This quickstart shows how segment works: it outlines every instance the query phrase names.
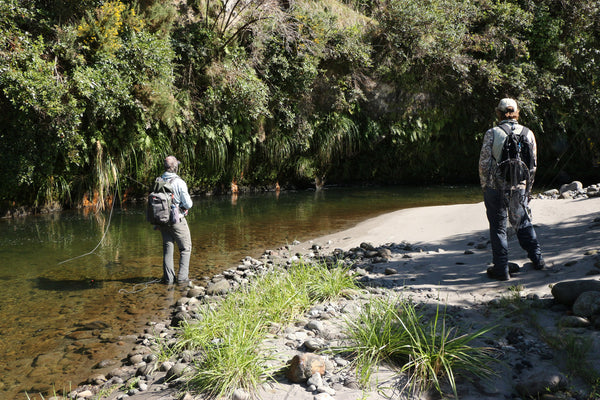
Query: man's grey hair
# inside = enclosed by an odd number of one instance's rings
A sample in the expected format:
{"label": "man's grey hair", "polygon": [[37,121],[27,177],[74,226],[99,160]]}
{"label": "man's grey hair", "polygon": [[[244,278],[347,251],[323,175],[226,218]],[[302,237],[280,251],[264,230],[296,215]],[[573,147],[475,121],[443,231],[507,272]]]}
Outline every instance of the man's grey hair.
{"label": "man's grey hair", "polygon": [[164,163],[165,170],[168,172],[177,173],[180,162],[174,156],[170,155],[165,158]]}

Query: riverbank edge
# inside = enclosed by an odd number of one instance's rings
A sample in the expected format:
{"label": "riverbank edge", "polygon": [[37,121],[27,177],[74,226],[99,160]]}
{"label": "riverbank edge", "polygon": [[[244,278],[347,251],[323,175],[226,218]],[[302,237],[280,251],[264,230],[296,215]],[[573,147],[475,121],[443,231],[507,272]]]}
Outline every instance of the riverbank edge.
{"label": "riverbank edge", "polygon": [[[293,261],[293,258],[297,255],[291,255],[289,252],[292,251],[296,252],[301,250],[312,250],[318,253],[321,249],[319,245],[312,244],[310,243],[315,243],[318,241],[317,239],[303,244],[296,243],[291,247],[286,247],[278,249],[278,251],[287,252],[287,256],[281,258],[285,260],[287,258],[286,262]],[[89,384],[85,384],[75,389],[71,394],[71,398],[96,398],[92,396],[97,394],[92,393],[90,388],[94,386]],[[162,389],[171,394],[165,393],[165,396],[174,396],[172,397],[159,397],[162,398],[179,398],[175,391],[171,389],[167,388]],[[181,311],[182,304],[179,300],[174,306],[174,318],[177,313],[175,312],[179,307],[179,311]],[[163,324],[167,321],[163,321],[161,322],[155,322],[149,323],[154,329],[157,324]],[[136,397],[132,397],[135,398],[143,399],[146,398],[143,393],[141,393]],[[268,256],[273,254],[272,251],[268,251],[264,254]],[[404,246],[411,246],[407,242],[401,245]],[[139,336],[143,338],[148,335],[146,333]],[[331,254],[336,251],[328,250],[329,254]],[[573,194],[572,198],[576,197],[578,194]],[[378,252],[382,249],[372,249]],[[387,260],[381,260],[377,262],[384,262]],[[128,361],[124,364],[129,364],[130,362]],[[105,397],[108,398],[117,398],[115,397]],[[244,262],[249,260],[247,259],[242,261]],[[190,291],[195,288],[189,288]],[[224,278],[222,277],[215,277],[218,278]],[[154,395],[157,394],[153,391]],[[152,397],[146,397],[149,399]],[[100,398],[105,398],[104,396]],[[150,393],[147,394],[150,396]]]}
{"label": "riverbank edge", "polygon": [[[357,183],[351,184],[328,185],[318,189],[314,186],[306,185],[292,185],[292,184],[280,186],[278,184],[249,186],[216,187],[212,189],[197,189],[191,193],[192,198],[209,198],[217,196],[234,196],[248,194],[273,193],[281,193],[303,191],[310,191],[325,190],[340,187],[352,187],[361,188],[379,186],[374,184],[364,184]],[[0,220],[58,213],[71,210],[77,210],[86,209],[92,212],[103,211],[113,205],[112,197],[110,194],[104,199],[105,207],[99,207],[97,203],[93,203],[83,198],[79,203],[71,207],[66,207],[57,202],[40,206],[27,205],[11,206],[4,206],[0,205]],[[131,203],[134,204],[145,203],[147,200],[147,193],[138,193],[134,195],[125,196],[118,201],[125,204]],[[123,191],[129,193],[128,188]]]}

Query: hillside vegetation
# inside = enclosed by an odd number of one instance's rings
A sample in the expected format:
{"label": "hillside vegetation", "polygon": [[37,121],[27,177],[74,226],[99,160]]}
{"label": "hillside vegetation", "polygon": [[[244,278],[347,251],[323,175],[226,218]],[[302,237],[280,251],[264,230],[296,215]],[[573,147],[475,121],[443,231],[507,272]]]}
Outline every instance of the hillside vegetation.
{"label": "hillside vegetation", "polygon": [[516,97],[522,107],[521,120],[537,134],[540,156],[538,183],[554,184],[564,179],[597,180],[600,157],[600,89],[600,7],[598,1],[462,0],[172,0],[0,0],[0,178],[0,207],[56,205],[70,207],[93,203],[99,206],[117,189],[119,199],[144,192],[160,171],[163,157],[173,153],[183,162],[181,171],[194,193],[229,189],[231,182],[254,187],[335,183],[476,183],[478,155],[483,134],[493,123],[497,99],[506,96]]}

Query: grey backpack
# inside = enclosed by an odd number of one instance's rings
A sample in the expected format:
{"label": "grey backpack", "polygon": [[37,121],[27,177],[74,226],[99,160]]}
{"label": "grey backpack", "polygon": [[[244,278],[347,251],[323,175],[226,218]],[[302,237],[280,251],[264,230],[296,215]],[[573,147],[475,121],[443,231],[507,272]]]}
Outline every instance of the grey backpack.
{"label": "grey backpack", "polygon": [[174,192],[171,183],[174,178],[168,181],[165,180],[160,177],[156,179],[152,192],[148,196],[148,200],[146,217],[149,222],[154,225],[168,225],[171,221],[171,209],[174,203]]}

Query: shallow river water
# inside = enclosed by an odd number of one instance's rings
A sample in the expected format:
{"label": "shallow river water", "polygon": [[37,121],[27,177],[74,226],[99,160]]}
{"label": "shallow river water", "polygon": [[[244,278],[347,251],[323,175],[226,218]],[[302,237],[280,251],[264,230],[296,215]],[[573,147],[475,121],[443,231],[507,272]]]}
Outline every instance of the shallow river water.
{"label": "shallow river water", "polygon": [[[162,255],[160,234],[145,221],[143,205],[127,205],[97,214],[78,211],[0,221],[0,399],[35,399],[73,389],[92,374],[97,364],[116,365],[126,355],[130,342],[122,336],[141,333],[148,321],[166,318],[180,293],[161,284],[146,284],[162,276]],[[248,255],[258,258],[265,249],[280,247],[296,240],[302,241],[347,228],[366,218],[408,207],[475,202],[481,201],[480,189],[476,187],[434,187],[422,188],[388,187],[384,188],[333,188],[320,191],[285,192],[221,197],[194,198],[194,206],[188,217],[193,244],[189,275],[192,280],[217,273],[236,264],[239,260]]]}

